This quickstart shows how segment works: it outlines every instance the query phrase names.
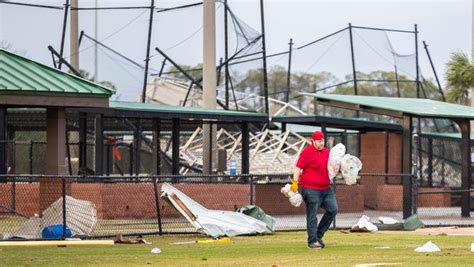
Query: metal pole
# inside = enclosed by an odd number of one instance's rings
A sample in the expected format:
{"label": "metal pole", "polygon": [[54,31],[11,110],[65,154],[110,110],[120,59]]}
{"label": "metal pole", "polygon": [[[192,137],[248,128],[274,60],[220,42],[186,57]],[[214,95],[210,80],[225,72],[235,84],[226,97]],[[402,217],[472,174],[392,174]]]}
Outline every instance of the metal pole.
{"label": "metal pole", "polygon": [[356,70],[355,61],[354,50],[353,41],[352,26],[350,22],[349,24],[349,31],[350,43],[351,53],[352,67],[353,75],[354,91],[354,95],[358,95],[357,80]]}
{"label": "metal pole", "polygon": [[[470,135],[471,131],[470,126],[470,121],[466,119],[457,121],[457,122],[460,127],[461,131],[461,190],[469,190],[472,184],[471,174],[472,176],[471,167],[471,154]],[[469,191],[461,192],[461,217],[470,217],[471,203],[471,197]]]}
{"label": "metal pole", "polygon": [[225,41],[224,45],[225,49],[225,69],[224,73],[225,77],[225,105],[228,110],[229,106],[229,85],[228,74],[229,76],[228,67],[228,11],[227,0],[224,0],[224,33]]}
{"label": "metal pole", "polygon": [[[419,130],[413,137],[415,150],[414,155],[414,163],[413,174],[412,176],[414,180],[412,182],[412,187],[413,187],[412,191],[413,195],[412,194],[413,204],[413,213],[417,215],[418,199],[418,189],[417,191],[418,183],[418,179],[417,172],[419,175],[419,170],[421,170],[420,165],[420,159],[421,157],[419,148],[421,143],[420,140]],[[421,180],[421,175],[420,178]]]}
{"label": "metal pole", "polygon": [[179,145],[180,125],[180,120],[177,118],[173,118],[172,121],[172,174],[174,175],[178,175],[179,173],[179,151],[180,143]]}
{"label": "metal pole", "polygon": [[[388,173],[389,171],[389,134],[388,130],[385,130],[385,134],[384,145],[385,149],[384,150],[384,169],[385,173]],[[385,184],[389,183],[388,182],[388,176],[385,176]]]}
{"label": "metal pole", "polygon": [[138,119],[137,124],[137,126],[135,130],[135,134],[134,138],[135,144],[135,151],[134,155],[135,161],[135,173],[137,176],[140,175],[141,163],[141,145],[142,127],[142,123],[141,119]]}
{"label": "metal pole", "polygon": [[30,175],[34,174],[33,173],[33,149],[34,141],[31,141],[30,139],[29,155]]}
{"label": "metal pole", "polygon": [[442,97],[442,100],[445,101],[446,101],[445,96],[440,83],[438,76],[431,58],[428,48],[428,46],[424,40],[423,43],[426,52],[432,69],[435,77],[435,79],[437,83],[439,91]]}
{"label": "metal pole", "polygon": [[268,81],[267,72],[266,51],[266,43],[265,39],[266,39],[265,35],[264,10],[264,5],[263,0],[260,0],[261,21],[262,39],[262,47],[263,67],[263,85],[264,89],[265,107],[265,113],[269,115],[268,90]]}
{"label": "metal pole", "polygon": [[103,175],[103,122],[103,118],[102,114],[97,114],[95,118],[95,175]]}
{"label": "metal pole", "polygon": [[[61,39],[60,56],[63,57],[64,47],[65,38],[67,22],[69,7],[69,0],[66,0],[64,13],[63,26]],[[58,65],[58,69],[61,69],[62,64],[61,60]]]}
{"label": "metal pole", "polygon": [[[412,169],[412,158],[411,154],[412,148],[412,140],[411,136],[412,130],[412,119],[409,115],[404,115],[402,121],[402,174],[413,174]],[[413,176],[402,176],[403,192],[403,219],[410,217],[412,214],[412,196],[412,182]]]}
{"label": "metal pole", "polygon": [[285,96],[285,99],[286,103],[289,103],[289,97],[291,86],[291,72],[292,54],[292,49],[293,43],[292,38],[290,38],[289,47],[289,59],[288,63],[287,80],[287,88]]}
{"label": "metal pole", "polygon": [[161,77],[165,66],[166,64],[166,59],[167,58],[163,59],[162,63],[158,76]]}
{"label": "metal pole", "polygon": [[[7,174],[7,161],[6,163],[7,157],[7,138],[7,109],[4,107],[0,107],[0,174]],[[0,180],[5,180],[6,182],[6,178],[1,178]]]}
{"label": "metal pole", "polygon": [[63,226],[63,230],[62,234],[64,240],[67,236],[66,231],[67,222],[66,213],[66,188],[65,177],[61,177],[62,185],[62,200],[63,198],[62,205],[62,217],[63,221],[62,222]]}
{"label": "metal pole", "polygon": [[241,155],[241,173],[244,174],[249,174],[249,127],[248,122],[242,122],[241,128],[242,132],[241,145],[242,146]]}
{"label": "metal pole", "polygon": [[150,56],[150,48],[152,33],[153,18],[154,10],[154,0],[151,0],[150,13],[150,17],[148,31],[147,46],[145,62],[144,81],[142,92],[141,102],[145,104],[147,80],[148,76],[148,72]]}
{"label": "metal pole", "polygon": [[81,113],[83,112],[79,113],[79,171],[84,170],[87,166],[87,113]]}
{"label": "metal pole", "polygon": [[[160,159],[161,155],[160,154],[161,150],[160,143],[161,127],[161,123],[160,119],[154,119],[153,122],[153,159],[154,157],[153,165],[154,165],[152,174],[159,175],[161,174],[160,163]],[[158,230],[159,228],[159,235],[162,235],[162,230],[161,213],[159,201],[159,195],[157,185],[158,180],[156,176],[153,179],[154,192],[155,200],[155,204],[157,216]]]}
{"label": "metal pole", "polygon": [[134,147],[133,143],[132,141],[129,145],[129,170],[130,176],[133,176],[134,171],[133,170],[135,169],[133,169]]}
{"label": "metal pole", "polygon": [[420,93],[419,76],[419,62],[418,45],[418,35],[417,24],[415,24],[415,45],[416,63],[416,94],[417,98],[420,98]]}
{"label": "metal pole", "polygon": [[67,161],[68,165],[68,169],[69,175],[72,175],[72,169],[71,154],[70,147],[69,132],[67,128],[67,118],[66,120],[65,133],[66,145]]}
{"label": "metal pole", "polygon": [[430,137],[428,137],[428,148],[427,146],[428,152],[428,185],[431,187],[433,187],[432,171],[433,171],[433,139]]}

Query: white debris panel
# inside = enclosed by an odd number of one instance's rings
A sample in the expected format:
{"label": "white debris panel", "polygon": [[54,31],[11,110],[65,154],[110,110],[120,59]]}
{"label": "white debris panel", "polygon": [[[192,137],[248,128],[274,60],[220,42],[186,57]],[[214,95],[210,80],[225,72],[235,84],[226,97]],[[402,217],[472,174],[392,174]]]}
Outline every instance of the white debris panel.
{"label": "white debris panel", "polygon": [[[92,202],[83,200],[76,199],[70,196],[66,196],[66,225],[71,229],[72,235],[80,235],[89,236],[95,228],[97,221],[97,214],[95,205]],[[44,227],[57,224],[63,224],[63,201],[62,197],[61,197],[44,210],[41,217],[34,216],[30,218],[21,225],[19,229],[12,233],[6,235],[28,239],[38,239],[42,237],[42,231]]]}
{"label": "white debris panel", "polygon": [[239,235],[262,234],[271,233],[273,232],[265,223],[242,213],[229,211],[215,210],[210,210],[201,205],[168,183],[164,183],[161,188],[161,197],[167,201],[191,223],[195,227],[197,231],[205,234],[214,238],[217,238],[223,236],[228,236],[230,237]]}

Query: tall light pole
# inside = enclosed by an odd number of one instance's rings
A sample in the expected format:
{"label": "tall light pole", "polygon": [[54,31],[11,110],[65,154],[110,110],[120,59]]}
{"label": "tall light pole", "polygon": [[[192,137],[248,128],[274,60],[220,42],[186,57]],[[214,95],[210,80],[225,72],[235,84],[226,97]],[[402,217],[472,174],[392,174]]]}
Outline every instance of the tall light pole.
{"label": "tall light pole", "polygon": [[[202,93],[203,99],[202,103],[204,108],[215,109],[216,107],[216,48],[215,25],[215,0],[204,0],[203,3],[203,95]],[[210,124],[203,124],[203,174],[209,174],[212,172],[213,154],[215,153],[215,149],[211,149],[215,143],[214,137],[216,136]]]}
{"label": "tall light pole", "polygon": [[78,41],[78,10],[76,9],[78,6],[78,0],[71,0],[70,19],[70,48],[71,60],[70,62],[73,67],[74,68],[79,71],[80,70],[79,65]]}

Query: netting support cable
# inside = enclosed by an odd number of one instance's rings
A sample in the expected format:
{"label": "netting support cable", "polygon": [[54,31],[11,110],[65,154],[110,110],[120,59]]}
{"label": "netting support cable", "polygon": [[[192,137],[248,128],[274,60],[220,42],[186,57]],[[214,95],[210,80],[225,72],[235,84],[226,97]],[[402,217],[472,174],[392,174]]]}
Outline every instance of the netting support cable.
{"label": "netting support cable", "polygon": [[303,45],[299,47],[295,48],[298,50],[306,47],[315,43],[323,40],[335,35],[344,31],[350,28],[348,27],[342,29],[325,36],[311,42]]}
{"label": "netting support cable", "polygon": [[156,11],[157,13],[169,11],[180,9],[192,7],[201,5],[204,3],[202,2],[199,2],[195,3],[186,5],[178,6],[170,8],[163,8],[159,10]]}
{"label": "netting support cable", "polygon": [[446,101],[445,96],[440,83],[438,76],[436,71],[430,54],[428,48],[428,46],[425,41],[422,41],[428,58],[436,81],[438,86],[438,89],[441,95],[443,101]]}
{"label": "netting support cable", "polygon": [[154,9],[154,0],[151,0],[150,12],[150,16],[148,28],[147,45],[146,55],[145,62],[144,78],[143,85],[141,101],[143,103],[147,102],[146,101],[146,90],[148,79],[148,72],[150,57],[150,51],[152,32],[153,21]]}
{"label": "netting support cable", "polygon": [[12,2],[10,1],[0,0],[0,3],[3,4],[19,5],[22,6],[37,7],[41,8],[56,9],[60,10],[64,8],[59,6],[42,5],[26,3]]}
{"label": "netting support cable", "polygon": [[387,31],[390,32],[408,33],[414,33],[417,31],[400,30],[390,29],[382,28],[368,27],[356,26],[352,26],[352,28],[362,29],[369,30]]}
{"label": "netting support cable", "polygon": [[140,9],[150,9],[150,6],[129,6],[131,7],[125,6],[122,6],[118,7],[96,7],[86,8],[72,7],[71,10],[83,11],[90,10],[121,10]]}
{"label": "netting support cable", "polygon": [[[61,38],[60,55],[62,58],[63,56],[64,48],[65,38],[67,23],[68,14],[69,6],[69,0],[66,0],[65,5],[64,12],[63,25]],[[62,65],[62,64],[61,60],[58,65],[58,69],[61,69]]]}

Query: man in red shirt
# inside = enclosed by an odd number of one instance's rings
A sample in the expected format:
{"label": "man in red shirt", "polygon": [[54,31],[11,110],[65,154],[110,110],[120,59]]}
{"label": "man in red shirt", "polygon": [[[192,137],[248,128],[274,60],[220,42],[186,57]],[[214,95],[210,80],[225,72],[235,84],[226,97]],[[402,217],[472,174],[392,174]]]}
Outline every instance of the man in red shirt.
{"label": "man in red shirt", "polygon": [[[293,179],[291,188],[293,192],[297,192],[299,187],[306,206],[306,213],[308,240],[308,248],[324,248],[325,245],[322,239],[325,233],[329,228],[338,210],[337,203],[333,189],[330,186],[330,181],[327,168],[329,156],[329,151],[324,146],[324,135],[319,131],[315,131],[312,135],[311,145],[305,148],[300,155],[294,170]],[[326,211],[318,225],[316,214],[319,208],[323,208]]]}

